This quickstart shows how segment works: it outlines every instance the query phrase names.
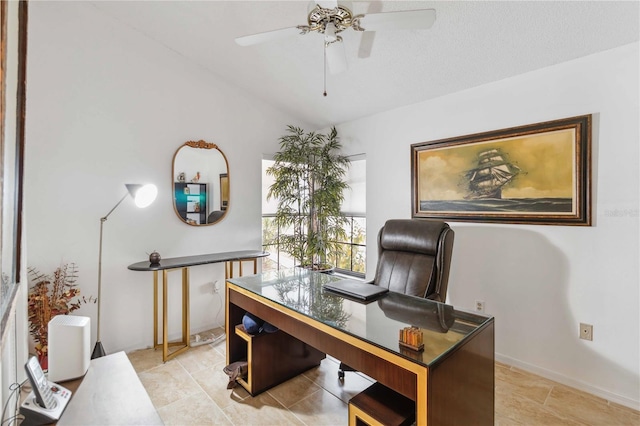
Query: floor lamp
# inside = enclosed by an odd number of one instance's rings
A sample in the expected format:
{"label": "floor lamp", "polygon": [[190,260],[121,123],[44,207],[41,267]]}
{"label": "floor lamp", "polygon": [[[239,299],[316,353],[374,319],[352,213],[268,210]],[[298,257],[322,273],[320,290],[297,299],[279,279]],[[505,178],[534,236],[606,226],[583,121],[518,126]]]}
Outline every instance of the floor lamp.
{"label": "floor lamp", "polygon": [[99,260],[98,265],[98,293],[97,332],[97,340],[91,358],[92,359],[98,358],[106,355],[100,337],[100,325],[101,313],[100,309],[101,303],[101,286],[102,264],[103,224],[111,213],[124,201],[130,194],[134,200],[137,207],[142,208],[146,207],[154,201],[157,195],[157,187],[152,184],[143,185],[139,184],[125,184],[128,191],[104,217],[100,218]]}

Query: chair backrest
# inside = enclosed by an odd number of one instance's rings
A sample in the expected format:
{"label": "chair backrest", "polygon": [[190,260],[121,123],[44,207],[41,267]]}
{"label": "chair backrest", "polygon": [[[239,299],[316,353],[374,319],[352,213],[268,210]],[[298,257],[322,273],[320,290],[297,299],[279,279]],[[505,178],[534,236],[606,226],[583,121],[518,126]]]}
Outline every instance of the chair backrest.
{"label": "chair backrest", "polygon": [[207,219],[207,223],[214,223],[222,217],[225,213],[225,211],[217,210],[219,211],[214,211],[210,213]]}
{"label": "chair backrest", "polygon": [[378,262],[373,283],[387,288],[391,291],[436,300],[444,303],[446,297],[453,246],[454,232],[447,223],[437,220],[405,219],[395,219],[387,221],[378,234]]}

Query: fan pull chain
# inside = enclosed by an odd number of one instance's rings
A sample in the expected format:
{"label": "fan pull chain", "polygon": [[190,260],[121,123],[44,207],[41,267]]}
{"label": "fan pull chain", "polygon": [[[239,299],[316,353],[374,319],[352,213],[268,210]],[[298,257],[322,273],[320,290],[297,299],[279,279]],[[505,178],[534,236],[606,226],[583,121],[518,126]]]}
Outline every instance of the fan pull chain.
{"label": "fan pull chain", "polygon": [[326,53],[327,43],[325,42],[323,42],[324,50],[324,59],[323,57],[324,67],[323,73],[324,81],[324,90],[323,94],[326,98],[327,95],[326,86],[326,78],[327,64],[327,60]]}

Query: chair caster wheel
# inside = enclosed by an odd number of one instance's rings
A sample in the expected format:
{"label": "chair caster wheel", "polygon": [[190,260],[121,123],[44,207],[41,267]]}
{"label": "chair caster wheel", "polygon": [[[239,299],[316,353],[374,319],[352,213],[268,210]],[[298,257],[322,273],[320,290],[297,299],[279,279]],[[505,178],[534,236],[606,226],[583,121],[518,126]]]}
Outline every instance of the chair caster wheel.
{"label": "chair caster wheel", "polygon": [[345,375],[344,371],[340,370],[338,372],[338,376],[339,380],[344,380]]}

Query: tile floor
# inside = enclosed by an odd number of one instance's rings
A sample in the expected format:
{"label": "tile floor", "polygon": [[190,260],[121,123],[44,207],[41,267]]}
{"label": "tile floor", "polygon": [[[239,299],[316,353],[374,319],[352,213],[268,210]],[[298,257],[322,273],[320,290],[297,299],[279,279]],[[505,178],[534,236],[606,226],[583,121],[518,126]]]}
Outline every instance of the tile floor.
{"label": "tile floor", "polygon": [[[166,425],[347,425],[347,401],[372,383],[368,378],[357,373],[348,373],[343,384],[337,378],[338,363],[332,358],[325,359],[320,366],[253,398],[239,386],[231,390],[226,389],[228,378],[223,369],[226,364],[224,338],[216,342],[196,347],[163,364],[161,350],[146,349],[129,353],[129,357],[152,401]],[[633,410],[506,365],[496,363],[495,425],[640,425],[640,413]],[[223,334],[222,329],[212,330],[217,337]]]}

